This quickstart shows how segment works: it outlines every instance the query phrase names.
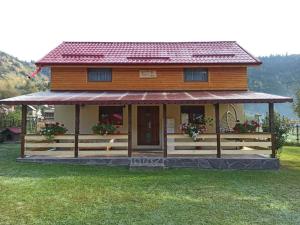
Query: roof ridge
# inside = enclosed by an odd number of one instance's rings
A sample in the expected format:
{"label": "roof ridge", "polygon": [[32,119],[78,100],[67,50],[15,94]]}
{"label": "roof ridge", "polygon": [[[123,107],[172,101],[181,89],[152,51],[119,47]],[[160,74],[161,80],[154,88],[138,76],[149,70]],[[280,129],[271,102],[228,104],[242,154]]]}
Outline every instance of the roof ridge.
{"label": "roof ridge", "polygon": [[236,43],[236,41],[63,41],[63,43],[132,43],[160,43],[164,44],[171,43],[177,44],[175,43]]}
{"label": "roof ridge", "polygon": [[258,63],[261,64],[262,64],[261,60],[260,60],[249,52],[239,44],[236,42],[236,45],[245,52]]}

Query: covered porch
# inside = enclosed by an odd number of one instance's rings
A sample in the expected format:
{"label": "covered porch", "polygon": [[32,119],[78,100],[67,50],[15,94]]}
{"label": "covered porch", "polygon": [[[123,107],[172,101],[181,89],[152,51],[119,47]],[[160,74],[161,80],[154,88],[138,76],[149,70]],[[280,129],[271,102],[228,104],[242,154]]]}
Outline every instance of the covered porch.
{"label": "covered porch", "polygon": [[[82,92],[51,91],[20,96],[0,101],[1,104],[22,105],[22,127],[20,161],[73,162],[83,162],[90,163],[99,160],[105,164],[126,164],[130,165],[133,161],[150,160],[156,159],[161,160],[170,167],[174,165],[198,165],[195,167],[202,167],[201,165],[211,165],[218,161],[216,168],[221,168],[220,165],[243,165],[242,161],[247,162],[245,166],[254,165],[259,161],[259,169],[262,164],[272,162],[267,160],[273,160],[277,162],[274,141],[274,103],[292,102],[292,98],[248,91],[192,91],[186,92],[182,91],[164,92],[90,92],[86,91]],[[26,126],[27,104],[36,105],[49,104],[72,108],[68,114],[74,126],[68,134],[54,136],[53,140],[49,141],[46,137],[39,134],[26,134]],[[225,131],[221,126],[222,108],[229,104],[245,104],[248,103],[257,103],[268,104],[269,114],[269,132],[238,133]],[[89,134],[82,132],[82,116],[89,117],[88,113],[84,111],[83,107],[100,106],[119,106],[123,106],[125,119],[121,131],[116,134],[101,135]],[[170,130],[170,124],[174,114],[176,106],[184,106],[182,105],[203,106],[210,108],[213,124],[208,131],[199,135],[196,141],[188,135],[178,131],[177,125]],[[138,109],[158,107],[158,144],[150,145],[145,144],[141,149],[137,143],[140,131],[137,127],[138,119]],[[140,121],[147,120],[145,116],[147,112],[142,111]],[[225,159],[215,161],[209,164],[213,159]],[[150,110],[149,115],[154,113]]]}

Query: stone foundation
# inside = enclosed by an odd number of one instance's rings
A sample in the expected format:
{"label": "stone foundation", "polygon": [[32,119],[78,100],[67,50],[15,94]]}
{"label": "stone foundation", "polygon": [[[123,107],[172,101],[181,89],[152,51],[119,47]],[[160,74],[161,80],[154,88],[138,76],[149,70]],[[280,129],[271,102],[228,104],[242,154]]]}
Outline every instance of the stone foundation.
{"label": "stone foundation", "polygon": [[236,158],[207,158],[185,157],[171,157],[167,158],[157,157],[134,157],[130,158],[124,157],[114,157],[92,158],[53,158],[31,157],[26,158],[18,158],[17,161],[20,162],[43,163],[76,164],[89,165],[112,166],[125,166],[137,168],[186,168],[213,169],[221,169],[244,170],[275,170],[279,169],[280,165],[279,160],[275,158],[251,158],[247,159],[243,158],[242,159]]}

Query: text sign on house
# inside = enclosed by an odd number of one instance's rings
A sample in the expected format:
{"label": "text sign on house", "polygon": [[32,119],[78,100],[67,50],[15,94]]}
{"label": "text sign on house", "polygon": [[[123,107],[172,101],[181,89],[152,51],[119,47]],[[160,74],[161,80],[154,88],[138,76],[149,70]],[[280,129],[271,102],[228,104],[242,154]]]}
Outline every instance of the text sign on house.
{"label": "text sign on house", "polygon": [[139,73],[139,77],[142,78],[156,78],[157,76],[156,70],[140,70]]}

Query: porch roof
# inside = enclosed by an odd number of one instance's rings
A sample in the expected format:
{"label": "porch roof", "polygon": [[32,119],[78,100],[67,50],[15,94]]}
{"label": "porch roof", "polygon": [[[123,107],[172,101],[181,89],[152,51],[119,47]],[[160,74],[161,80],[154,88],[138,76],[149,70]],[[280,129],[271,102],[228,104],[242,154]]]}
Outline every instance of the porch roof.
{"label": "porch roof", "polygon": [[162,103],[167,104],[204,104],[227,103],[278,103],[291,102],[293,101],[291,97],[287,97],[264,93],[248,91],[165,91],[167,92],[161,91],[47,91],[45,92],[39,92],[0,100],[0,104],[13,105],[29,104],[36,105],[44,104],[61,105],[87,104],[92,105],[94,104],[99,105],[124,104],[158,104]]}

